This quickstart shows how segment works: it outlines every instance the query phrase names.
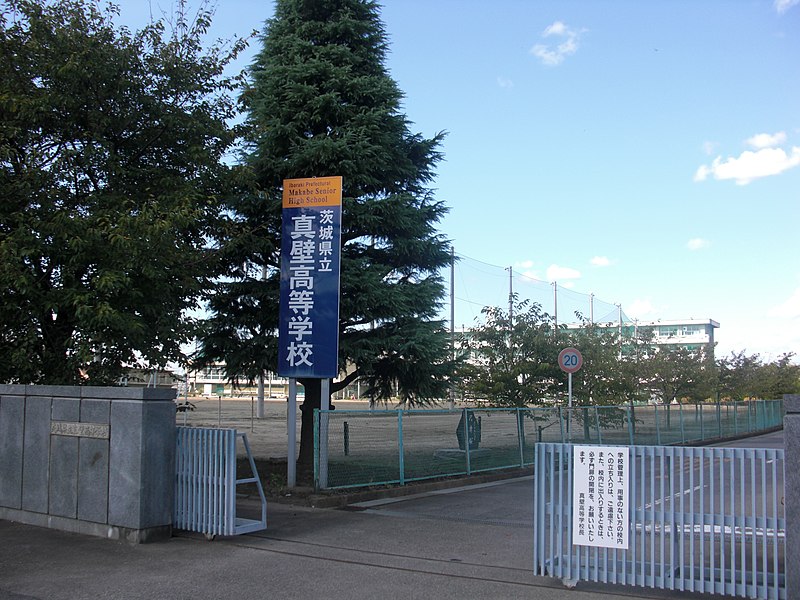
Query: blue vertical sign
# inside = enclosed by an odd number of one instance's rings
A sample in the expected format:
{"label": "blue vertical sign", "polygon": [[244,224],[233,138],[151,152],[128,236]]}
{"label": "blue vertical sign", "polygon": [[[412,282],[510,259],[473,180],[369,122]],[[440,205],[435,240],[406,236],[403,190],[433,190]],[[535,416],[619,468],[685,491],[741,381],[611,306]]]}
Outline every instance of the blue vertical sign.
{"label": "blue vertical sign", "polygon": [[278,374],[283,377],[298,378],[332,378],[338,375],[338,355],[342,183],[342,177],[313,178],[284,180],[283,194]]}

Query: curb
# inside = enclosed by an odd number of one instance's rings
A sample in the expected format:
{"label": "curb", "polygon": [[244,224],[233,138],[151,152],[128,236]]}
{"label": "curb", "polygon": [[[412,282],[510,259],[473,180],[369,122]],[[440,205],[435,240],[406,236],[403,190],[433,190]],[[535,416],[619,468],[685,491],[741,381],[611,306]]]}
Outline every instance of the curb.
{"label": "curb", "polygon": [[[310,488],[298,488],[280,495],[269,495],[266,502],[315,508],[343,508],[351,505],[380,499],[395,498],[459,487],[517,478],[533,475],[533,467],[527,468],[506,470],[498,472],[450,478],[425,482],[414,482],[403,486],[391,487],[369,488],[360,490],[321,492],[315,492]],[[238,497],[239,501],[258,500],[258,498],[250,494]]]}

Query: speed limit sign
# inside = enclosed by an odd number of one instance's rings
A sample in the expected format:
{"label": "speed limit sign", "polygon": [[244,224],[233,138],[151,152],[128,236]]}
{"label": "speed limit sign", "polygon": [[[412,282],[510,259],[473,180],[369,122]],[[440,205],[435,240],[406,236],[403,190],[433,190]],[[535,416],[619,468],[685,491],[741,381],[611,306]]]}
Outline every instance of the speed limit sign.
{"label": "speed limit sign", "polygon": [[579,350],[570,347],[562,350],[558,356],[558,363],[561,370],[567,373],[575,373],[582,367],[583,359]]}

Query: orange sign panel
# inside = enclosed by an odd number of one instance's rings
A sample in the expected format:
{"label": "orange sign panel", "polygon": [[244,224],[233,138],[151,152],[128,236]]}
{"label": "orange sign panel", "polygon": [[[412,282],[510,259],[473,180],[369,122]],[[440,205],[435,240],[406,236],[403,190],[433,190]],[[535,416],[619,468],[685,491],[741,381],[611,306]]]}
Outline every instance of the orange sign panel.
{"label": "orange sign panel", "polygon": [[283,181],[283,189],[282,204],[283,208],[317,207],[328,206],[340,206],[342,202],[342,176],[333,176],[331,177],[321,177],[297,179],[288,179]]}

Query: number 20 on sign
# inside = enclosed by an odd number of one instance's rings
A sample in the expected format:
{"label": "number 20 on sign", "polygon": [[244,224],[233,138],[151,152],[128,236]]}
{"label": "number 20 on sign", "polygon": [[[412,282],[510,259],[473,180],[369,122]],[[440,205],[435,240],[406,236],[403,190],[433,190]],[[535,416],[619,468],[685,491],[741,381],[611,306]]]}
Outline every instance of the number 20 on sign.
{"label": "number 20 on sign", "polygon": [[563,371],[571,374],[578,371],[582,367],[583,359],[580,351],[574,348],[565,348],[559,353],[558,360],[559,366]]}
{"label": "number 20 on sign", "polygon": [[[558,362],[559,366],[564,372],[568,373],[568,405],[571,410],[572,407],[572,374],[576,372],[581,368],[583,361],[580,351],[574,348],[569,347],[562,350],[558,356]],[[570,425],[568,422],[568,433],[570,429]],[[570,413],[570,421],[571,419],[571,411]]]}

